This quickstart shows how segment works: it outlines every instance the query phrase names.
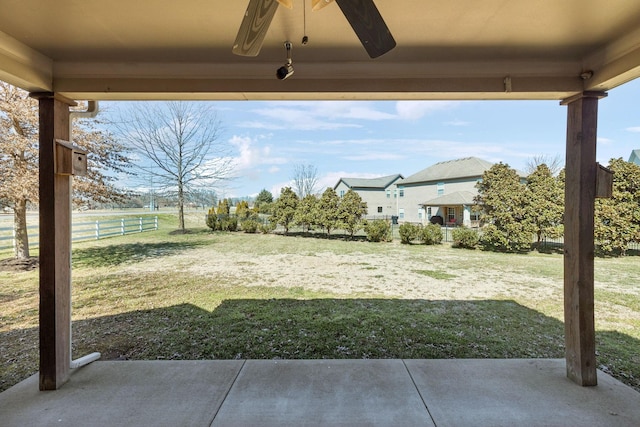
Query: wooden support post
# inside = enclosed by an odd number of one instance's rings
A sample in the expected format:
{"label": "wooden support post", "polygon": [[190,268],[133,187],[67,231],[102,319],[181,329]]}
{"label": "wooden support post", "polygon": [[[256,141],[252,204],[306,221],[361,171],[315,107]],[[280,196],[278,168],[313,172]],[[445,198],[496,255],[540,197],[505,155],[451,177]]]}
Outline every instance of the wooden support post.
{"label": "wooden support post", "polygon": [[607,95],[602,92],[585,92],[562,102],[568,107],[566,154],[565,206],[564,229],[564,281],[565,349],[567,376],[576,383],[585,386],[593,386],[597,384],[595,351],[594,305],[594,204],[596,193],[596,156],[597,112],[598,100]]}
{"label": "wooden support post", "polygon": [[59,388],[69,379],[70,359],[70,334],[71,320],[70,315],[71,293],[71,175],[55,174],[55,159],[56,139],[69,140],[69,106],[76,104],[52,93],[35,93],[30,95],[39,100],[39,177],[40,199],[39,205],[40,251],[39,265],[40,271],[39,343],[40,349],[39,378],[40,390],[54,390]]}

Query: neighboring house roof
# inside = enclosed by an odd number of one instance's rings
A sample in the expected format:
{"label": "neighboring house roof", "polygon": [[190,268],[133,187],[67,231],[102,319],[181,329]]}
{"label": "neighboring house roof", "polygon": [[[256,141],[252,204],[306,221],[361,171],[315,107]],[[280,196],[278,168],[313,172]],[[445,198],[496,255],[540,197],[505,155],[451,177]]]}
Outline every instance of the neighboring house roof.
{"label": "neighboring house roof", "polygon": [[421,204],[424,206],[442,206],[465,205],[471,205],[475,204],[473,200],[475,195],[471,192],[467,191],[459,191],[453,193],[441,196],[427,201]]}
{"label": "neighboring house roof", "polygon": [[400,174],[395,174],[382,177],[374,178],[341,178],[338,182],[334,187],[335,190],[342,181],[347,187],[353,189],[359,188],[363,189],[367,188],[376,189],[385,189],[394,182],[399,179],[404,177]]}
{"label": "neighboring house roof", "polygon": [[474,157],[465,158],[441,162],[435,164],[404,179],[400,184],[404,185],[408,184],[439,181],[444,181],[463,178],[476,177],[481,177],[485,171],[492,167],[493,163]]}
{"label": "neighboring house roof", "polygon": [[639,149],[632,150],[632,151],[628,161],[632,163],[634,163],[640,165],[640,149]]}

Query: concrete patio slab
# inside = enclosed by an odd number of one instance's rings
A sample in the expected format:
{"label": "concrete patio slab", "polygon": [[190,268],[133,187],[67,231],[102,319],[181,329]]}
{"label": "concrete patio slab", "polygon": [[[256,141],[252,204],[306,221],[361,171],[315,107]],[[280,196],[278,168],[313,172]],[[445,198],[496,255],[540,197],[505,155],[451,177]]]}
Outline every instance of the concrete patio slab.
{"label": "concrete patio slab", "polygon": [[69,381],[60,390],[43,392],[38,391],[38,375],[33,376],[10,389],[0,394],[0,425],[4,427],[70,426],[209,426],[244,362],[238,361],[99,361],[76,370]]}
{"label": "concrete patio slab", "polygon": [[621,426],[640,427],[640,393],[599,371],[597,387],[581,387],[566,379],[565,360],[531,359],[523,360],[457,359],[453,360],[404,360],[437,426],[583,426]]}
{"label": "concrete patio slab", "polygon": [[268,361],[248,360],[211,426],[276,426],[280,427],[291,426],[433,426],[432,421],[404,365],[401,360],[294,360]]}
{"label": "concrete patio slab", "polygon": [[566,378],[564,360],[532,359],[454,359],[450,360],[330,360],[166,361],[98,361],[74,371],[69,382],[57,391],[39,392],[37,374],[0,394],[0,426],[63,426],[67,427],[90,426],[216,426],[426,426],[640,426],[640,393],[599,371],[599,386],[581,388]]}

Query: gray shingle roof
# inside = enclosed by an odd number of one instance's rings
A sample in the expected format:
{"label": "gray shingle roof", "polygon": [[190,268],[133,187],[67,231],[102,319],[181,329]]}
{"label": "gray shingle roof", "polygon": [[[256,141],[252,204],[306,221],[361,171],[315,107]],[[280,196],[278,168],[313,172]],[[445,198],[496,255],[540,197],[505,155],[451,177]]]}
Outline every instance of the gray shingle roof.
{"label": "gray shingle roof", "polygon": [[371,188],[384,189],[392,183],[399,178],[401,179],[404,177],[400,174],[396,174],[387,176],[375,178],[341,178],[338,182],[334,187],[335,190],[341,181],[345,183],[348,187],[352,189],[363,188]]}
{"label": "gray shingle roof", "polygon": [[473,205],[474,203],[473,199],[475,195],[474,193],[467,191],[459,191],[432,199],[422,203],[423,206],[443,206],[466,205]]}
{"label": "gray shingle roof", "polygon": [[474,177],[481,177],[484,172],[492,167],[493,163],[474,157],[465,158],[441,162],[435,164],[404,179],[399,185],[439,181],[445,181],[454,179]]}

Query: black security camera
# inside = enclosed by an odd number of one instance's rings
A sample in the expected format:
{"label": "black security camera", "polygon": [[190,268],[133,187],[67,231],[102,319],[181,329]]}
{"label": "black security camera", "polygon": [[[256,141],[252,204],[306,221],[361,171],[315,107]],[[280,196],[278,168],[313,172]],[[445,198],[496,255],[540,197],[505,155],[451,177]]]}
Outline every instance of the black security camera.
{"label": "black security camera", "polygon": [[277,69],[276,75],[278,79],[283,80],[291,76],[294,72],[293,65],[288,63],[283,66]]}
{"label": "black security camera", "polygon": [[284,44],[286,50],[287,58],[287,62],[281,67],[277,69],[276,73],[277,79],[283,80],[293,75],[294,71],[292,63],[292,59],[291,52],[292,46],[291,42],[287,41]]}

